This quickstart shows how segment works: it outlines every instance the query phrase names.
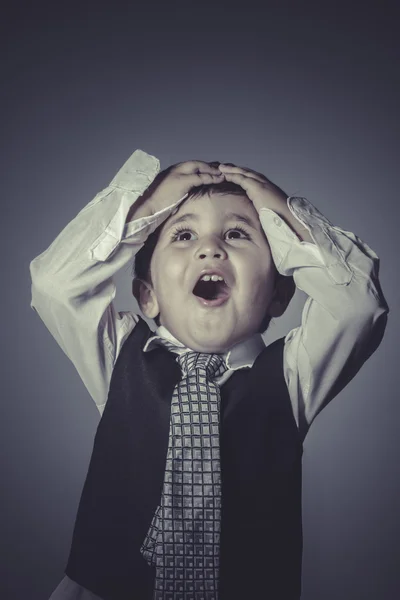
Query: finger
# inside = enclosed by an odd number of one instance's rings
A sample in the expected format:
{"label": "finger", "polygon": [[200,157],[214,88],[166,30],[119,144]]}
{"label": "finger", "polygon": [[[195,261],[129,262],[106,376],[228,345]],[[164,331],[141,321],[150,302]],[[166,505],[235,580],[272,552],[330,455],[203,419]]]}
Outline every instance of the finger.
{"label": "finger", "polygon": [[210,166],[218,169],[220,164],[222,164],[218,161],[212,161],[208,163]]}
{"label": "finger", "polygon": [[225,176],[221,173],[217,174],[211,173],[195,173],[188,176],[193,180],[193,186],[198,186],[202,185],[207,184],[219,183],[225,180]]}
{"label": "finger", "polygon": [[236,173],[248,176],[258,180],[262,182],[268,181],[264,175],[253,170],[245,167],[239,167],[234,165],[230,163],[223,163],[219,165],[220,172],[227,172]]}
{"label": "finger", "polygon": [[275,184],[268,180],[261,180],[245,175],[238,173],[232,173],[224,172],[225,180],[235,183],[241,186],[247,193],[250,196],[251,193],[258,194],[261,190],[265,190],[277,196],[287,198],[287,194],[280,188]]}
{"label": "finger", "polygon": [[266,177],[262,174],[252,170],[245,167],[240,167],[236,166],[231,163],[221,163],[219,166],[220,171],[223,172],[239,173],[253,178],[259,181],[263,182],[268,181]]}
{"label": "finger", "polygon": [[255,186],[264,185],[265,182],[250,176],[239,173],[235,173],[225,172],[224,175],[226,181],[230,181],[239,185],[246,191],[254,189]]}
{"label": "finger", "polygon": [[221,172],[218,167],[213,166],[206,162],[198,160],[193,160],[179,163],[178,168],[179,172],[186,174],[189,174],[203,172],[214,174],[220,174]]}
{"label": "finger", "polygon": [[248,169],[241,167],[234,166],[230,166],[220,165],[220,171],[224,173],[234,173],[243,175],[264,183],[268,181],[263,175]]}

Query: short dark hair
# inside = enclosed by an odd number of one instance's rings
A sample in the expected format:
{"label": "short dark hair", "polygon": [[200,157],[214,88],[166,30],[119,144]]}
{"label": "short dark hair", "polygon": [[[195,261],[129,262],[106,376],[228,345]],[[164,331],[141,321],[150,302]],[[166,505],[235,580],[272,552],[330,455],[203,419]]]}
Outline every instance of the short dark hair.
{"label": "short dark hair", "polygon": [[[149,236],[143,246],[136,255],[132,271],[132,277],[151,283],[151,268],[150,270],[152,256],[165,222],[164,222]],[[202,197],[208,194],[217,194],[222,195],[233,194],[242,196],[246,198],[251,202],[248,198],[243,188],[236,183],[224,181],[216,184],[205,184],[191,188],[185,201],[191,198]],[[270,324],[271,316],[266,314],[260,326],[260,333],[265,332]],[[280,277],[284,277],[274,268],[275,275],[274,286]],[[155,319],[156,324],[159,325],[159,319],[157,316]]]}

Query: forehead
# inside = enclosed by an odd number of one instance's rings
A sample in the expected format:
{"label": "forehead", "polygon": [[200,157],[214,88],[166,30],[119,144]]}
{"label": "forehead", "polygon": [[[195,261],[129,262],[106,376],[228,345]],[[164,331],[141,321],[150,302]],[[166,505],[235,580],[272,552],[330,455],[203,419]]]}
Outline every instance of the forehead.
{"label": "forehead", "polygon": [[258,225],[259,221],[257,212],[253,204],[246,195],[230,194],[208,193],[207,195],[191,197],[181,203],[177,210],[173,212],[167,221],[173,222],[178,218],[182,219],[187,215],[188,218],[206,219],[218,219],[225,220],[241,216],[248,218],[254,225]]}
{"label": "forehead", "polygon": [[220,193],[212,191],[200,196],[191,196],[184,201],[180,207],[190,204],[192,207],[197,204],[212,203],[217,203],[222,209],[228,205],[233,203],[238,206],[246,207],[247,209],[254,210],[254,207],[252,203],[245,193],[242,194]]}

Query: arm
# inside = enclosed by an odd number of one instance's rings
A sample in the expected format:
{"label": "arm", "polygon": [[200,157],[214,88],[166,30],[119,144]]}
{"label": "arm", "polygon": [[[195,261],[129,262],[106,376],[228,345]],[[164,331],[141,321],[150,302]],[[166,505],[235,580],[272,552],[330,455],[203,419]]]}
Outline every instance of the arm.
{"label": "arm", "polygon": [[35,310],[59,345],[72,362],[101,413],[105,406],[112,371],[121,346],[137,322],[137,316],[131,312],[116,312],[113,302],[116,291],[113,275],[132,260],[148,236],[171,212],[178,202],[156,214],[141,215],[133,222],[125,224],[128,213],[145,190],[154,179],[159,170],[159,160],[137,149],[107,187],[94,197],[61,232],[47,249],[30,263],[30,271],[32,282],[32,294],[31,307]]}
{"label": "arm", "polygon": [[286,276],[293,276],[296,286],[309,296],[304,306],[300,326],[289,332],[285,339],[284,358],[284,373],[293,407],[294,415],[303,439],[310,425],[320,411],[347,385],[380,344],[385,330],[389,309],[379,283],[379,258],[369,246],[354,234],[335,226],[304,198],[288,197],[282,190],[263,175],[249,169],[229,164],[218,166],[227,180],[241,185],[255,206],[270,246],[273,259],[279,273]]}
{"label": "arm", "polygon": [[285,338],[284,359],[285,376],[293,406],[295,417],[303,438],[315,417],[352,379],[380,344],[385,330],[389,309],[379,283],[379,258],[369,246],[354,234],[333,225],[307,199],[292,197],[286,201],[293,218],[306,225],[315,243],[302,242],[288,225],[277,217],[274,211],[265,207],[260,210],[259,217],[269,241],[273,258],[279,272],[287,276],[292,275],[297,287],[309,296],[302,311],[301,326],[290,331]]}

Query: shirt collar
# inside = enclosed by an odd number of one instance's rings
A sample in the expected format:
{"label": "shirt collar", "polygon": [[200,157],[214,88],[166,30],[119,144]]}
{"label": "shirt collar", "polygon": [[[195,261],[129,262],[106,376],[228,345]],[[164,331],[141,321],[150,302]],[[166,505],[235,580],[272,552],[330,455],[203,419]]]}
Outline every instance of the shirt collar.
{"label": "shirt collar", "polygon": [[[256,359],[265,347],[265,344],[261,334],[258,333],[251,336],[245,340],[235,345],[227,352],[222,355],[229,370],[235,370],[247,367],[252,367]],[[166,327],[161,325],[156,330],[155,334],[148,339],[143,349],[144,353],[150,351],[156,347],[163,344],[163,339],[173,346],[171,350],[179,354],[190,350],[186,347],[173,336]]]}

